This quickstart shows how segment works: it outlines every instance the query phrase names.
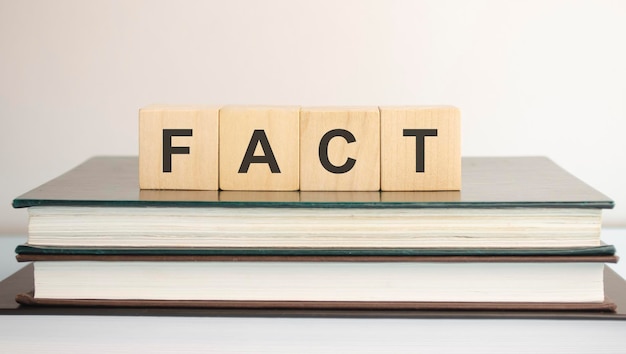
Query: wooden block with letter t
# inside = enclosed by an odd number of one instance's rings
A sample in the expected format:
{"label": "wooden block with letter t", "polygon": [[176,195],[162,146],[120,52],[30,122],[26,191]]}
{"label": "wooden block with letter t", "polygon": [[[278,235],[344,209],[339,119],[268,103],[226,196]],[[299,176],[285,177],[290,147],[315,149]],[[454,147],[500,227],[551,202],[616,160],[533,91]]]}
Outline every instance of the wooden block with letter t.
{"label": "wooden block with letter t", "polygon": [[188,106],[154,105],[141,109],[139,113],[139,183],[141,189],[203,190],[218,190],[218,123],[219,107],[203,106]]}
{"label": "wooden block with letter t", "polygon": [[302,108],[300,122],[300,189],[304,191],[378,191],[380,187],[380,119],[378,107],[355,107],[353,108]]}
{"label": "wooden block with letter t", "polygon": [[451,190],[461,190],[460,116],[460,112],[456,107],[441,107],[380,107],[381,119],[381,187],[382,191]]}
{"label": "wooden block with letter t", "polygon": [[299,189],[299,107],[263,107],[231,106],[220,109],[220,188],[224,190],[281,190],[286,191]]}

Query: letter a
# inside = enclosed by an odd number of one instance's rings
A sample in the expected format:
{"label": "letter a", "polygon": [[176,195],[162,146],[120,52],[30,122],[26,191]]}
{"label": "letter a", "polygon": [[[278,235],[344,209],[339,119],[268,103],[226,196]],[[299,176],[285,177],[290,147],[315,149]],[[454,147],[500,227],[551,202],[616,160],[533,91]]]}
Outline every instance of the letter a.
{"label": "letter a", "polygon": [[[268,163],[272,173],[280,173],[280,170],[266,135],[264,130],[254,130],[249,144],[240,167],[237,173],[247,173],[251,163]],[[265,155],[255,156],[254,153],[259,142]]]}

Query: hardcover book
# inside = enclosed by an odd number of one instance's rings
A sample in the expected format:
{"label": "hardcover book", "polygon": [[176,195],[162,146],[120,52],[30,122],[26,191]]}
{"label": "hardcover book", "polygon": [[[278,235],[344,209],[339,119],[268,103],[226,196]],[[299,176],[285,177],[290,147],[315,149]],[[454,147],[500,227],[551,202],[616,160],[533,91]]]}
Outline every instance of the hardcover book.
{"label": "hardcover book", "polygon": [[489,248],[563,248],[600,246],[601,209],[613,207],[614,202],[544,157],[506,157],[464,158],[462,163],[464,184],[462,191],[422,192],[260,192],[174,191],[140,190],[138,186],[137,157],[96,157],[53,180],[13,200],[14,208],[27,207],[30,213],[28,244],[37,246],[82,247],[141,247],[164,248],[193,247],[216,248],[404,249]]}
{"label": "hardcover book", "polygon": [[309,352],[413,352],[520,353],[621,353],[626,345],[623,334],[626,329],[626,282],[609,269],[605,270],[605,293],[617,306],[616,311],[587,311],[560,309],[538,310],[518,310],[492,309],[488,310],[428,309],[399,310],[381,309],[319,309],[283,308],[279,309],[257,308],[119,307],[83,306],[32,306],[20,305],[14,301],[15,294],[27,293],[33,289],[32,267],[28,266],[0,283],[0,310],[3,348],[15,352],[54,352],[65,353],[72,348],[81,351],[88,347],[100,352],[125,352],[129,351],[164,352],[302,352],[304,342]]}
{"label": "hardcover book", "polygon": [[603,280],[604,263],[617,261],[616,256],[554,256],[487,256],[483,255],[435,256],[353,256],[295,255],[287,256],[150,254],[31,254],[18,254],[19,261],[34,261],[34,294],[22,295],[18,298],[22,303],[57,305],[146,306],[225,307],[254,308],[376,308],[399,309],[439,308],[490,309],[498,308],[519,309],[550,309],[609,310],[615,307],[605,299]]}
{"label": "hardcover book", "polygon": [[32,296],[34,287],[33,266],[28,265],[0,283],[0,315],[62,315],[85,316],[132,316],[239,317],[326,318],[370,318],[479,319],[519,319],[626,320],[626,281],[609,268],[604,268],[604,292],[610,307],[605,307],[604,311],[576,308],[555,306],[551,304],[540,308],[537,304],[527,304],[525,308],[521,302],[516,310],[494,304],[483,306],[479,304],[475,307],[458,307],[453,304],[442,303],[437,306],[414,308],[395,309],[370,307],[371,308],[310,308],[295,306],[274,307],[202,306],[191,303],[186,304],[169,301],[170,305],[154,303],[149,306],[135,302],[121,302],[117,304],[110,303],[104,307],[97,301],[60,301],[52,306],[33,306],[21,304],[16,301],[16,293],[23,303],[36,302]]}

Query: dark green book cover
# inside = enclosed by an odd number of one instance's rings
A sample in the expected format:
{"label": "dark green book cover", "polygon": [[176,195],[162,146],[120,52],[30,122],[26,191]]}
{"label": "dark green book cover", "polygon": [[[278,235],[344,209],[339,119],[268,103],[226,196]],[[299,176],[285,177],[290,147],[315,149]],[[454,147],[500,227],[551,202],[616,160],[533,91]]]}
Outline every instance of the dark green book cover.
{"label": "dark green book cover", "polygon": [[615,247],[611,245],[603,245],[595,247],[561,248],[511,249],[453,249],[434,248],[426,249],[402,248],[343,249],[287,248],[193,248],[107,247],[90,248],[86,247],[69,247],[36,246],[25,244],[17,246],[15,251],[19,258],[25,258],[29,260],[39,257],[46,259],[68,256],[72,257],[111,256],[211,256],[251,257],[262,256],[283,257],[287,260],[291,257],[325,257],[329,259],[349,257],[354,260],[372,257],[393,257],[397,259],[416,257],[468,257],[472,258],[485,257],[529,257],[578,257],[613,256],[615,252]]}
{"label": "dark green book cover", "polygon": [[135,207],[158,206],[181,207],[253,207],[360,208],[497,208],[504,207],[613,208],[613,201],[566,171],[546,157],[465,157],[462,162],[462,191],[422,192],[253,192],[140,190],[138,184],[138,157],[94,157],[66,173],[20,196],[13,201],[13,206],[17,208],[35,206],[120,206]]}

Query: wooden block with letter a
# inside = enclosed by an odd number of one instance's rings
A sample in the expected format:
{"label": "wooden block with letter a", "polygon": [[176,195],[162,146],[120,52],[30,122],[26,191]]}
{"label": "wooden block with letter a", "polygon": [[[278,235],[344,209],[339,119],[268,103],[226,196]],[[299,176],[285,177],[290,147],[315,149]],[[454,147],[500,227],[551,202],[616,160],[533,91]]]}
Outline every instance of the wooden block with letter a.
{"label": "wooden block with letter a", "polygon": [[378,107],[361,107],[343,108],[302,108],[300,122],[300,189],[304,191],[378,191],[380,187],[380,117]]}
{"label": "wooden block with letter a", "polygon": [[141,109],[139,113],[139,183],[141,189],[218,190],[218,125],[219,107],[203,106],[152,105]]}
{"label": "wooden block with letter a", "polygon": [[441,107],[380,107],[381,119],[381,187],[382,191],[449,190],[461,190],[460,116],[460,112],[456,107]]}
{"label": "wooden block with letter a", "polygon": [[220,109],[220,189],[225,190],[281,190],[286,191],[299,189],[299,107],[275,107],[263,106],[259,107],[231,106]]}

